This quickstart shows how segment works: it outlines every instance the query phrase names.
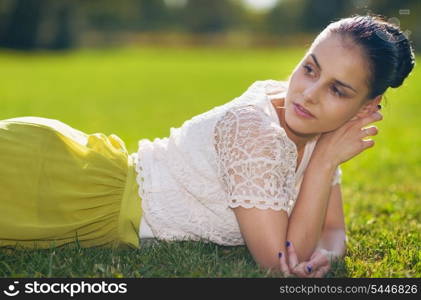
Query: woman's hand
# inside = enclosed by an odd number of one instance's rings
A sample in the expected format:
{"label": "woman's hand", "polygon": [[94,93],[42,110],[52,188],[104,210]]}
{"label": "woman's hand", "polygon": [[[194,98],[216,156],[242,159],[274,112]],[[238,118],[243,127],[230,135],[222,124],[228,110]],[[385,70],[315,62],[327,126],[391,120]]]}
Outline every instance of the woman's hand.
{"label": "woman's hand", "polygon": [[353,157],[357,155],[366,149],[371,147],[375,144],[373,140],[368,140],[364,141],[361,139],[378,134],[378,130],[376,126],[371,126],[361,131],[361,128],[373,122],[381,120],[383,117],[378,111],[364,118],[352,119],[336,130],[321,134],[313,154],[324,157],[336,166],[351,159]]}
{"label": "woman's hand", "polygon": [[334,257],[333,253],[327,250],[323,249],[316,249],[308,261],[306,261],[299,263],[298,258],[296,254],[294,246],[290,243],[288,247],[288,264],[289,272],[293,275],[303,278],[319,278],[323,277],[330,271],[331,267],[331,262]]}

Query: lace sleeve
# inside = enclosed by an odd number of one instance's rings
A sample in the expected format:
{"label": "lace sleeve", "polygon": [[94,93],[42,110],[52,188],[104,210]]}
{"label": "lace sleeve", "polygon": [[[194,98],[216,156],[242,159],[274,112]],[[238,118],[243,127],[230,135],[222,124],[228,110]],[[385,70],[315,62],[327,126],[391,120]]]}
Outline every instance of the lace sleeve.
{"label": "lace sleeve", "polygon": [[280,128],[275,126],[263,111],[256,107],[248,105],[234,108],[226,112],[224,116],[217,122],[214,132],[214,144],[218,161],[218,171],[223,183],[228,199],[228,206],[233,208],[240,206],[248,208],[255,207],[262,209],[286,210],[289,215],[295,200],[294,185],[295,180],[294,173],[295,160],[294,151],[285,139],[286,133]]}
{"label": "lace sleeve", "polygon": [[339,183],[340,185],[342,176],[342,171],[340,167],[341,166],[338,166],[335,171],[332,182],[332,186],[337,184]]}

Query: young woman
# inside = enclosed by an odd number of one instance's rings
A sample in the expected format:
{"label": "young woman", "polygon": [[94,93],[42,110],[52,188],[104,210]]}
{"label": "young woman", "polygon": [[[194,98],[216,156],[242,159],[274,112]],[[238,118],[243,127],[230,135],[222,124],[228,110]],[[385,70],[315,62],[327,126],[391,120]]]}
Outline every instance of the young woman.
{"label": "young woman", "polygon": [[374,145],[373,140],[362,140],[377,133],[376,127],[361,128],[382,118],[377,107],[388,87],[398,88],[414,67],[414,53],[409,41],[397,27],[376,16],[353,16],[330,24],[319,34],[286,82],[271,80],[256,82],[238,98],[188,120],[179,128],[171,128],[169,138],[139,141],[139,151],[129,155],[123,142],[116,135],[86,134],[55,120],[32,117],[17,118],[0,121],[0,246],[47,247],[63,245],[77,240],[83,247],[128,245],[137,249],[144,237],[166,240],[202,240],[225,245],[246,245],[259,266],[299,277],[322,277],[329,271],[331,260],[342,257],[345,252],[345,228],[342,206],[339,165]]}

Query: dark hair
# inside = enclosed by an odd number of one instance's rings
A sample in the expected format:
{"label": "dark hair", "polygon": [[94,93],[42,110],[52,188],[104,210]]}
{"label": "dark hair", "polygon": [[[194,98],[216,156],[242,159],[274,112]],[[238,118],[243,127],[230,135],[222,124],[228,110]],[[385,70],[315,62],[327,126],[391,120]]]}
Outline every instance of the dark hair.
{"label": "dark hair", "polygon": [[344,37],[350,37],[353,42],[360,46],[368,59],[369,68],[370,72],[367,84],[369,91],[367,98],[371,99],[384,93],[388,87],[396,88],[400,86],[415,66],[415,59],[414,50],[408,38],[400,29],[398,25],[385,21],[384,16],[368,14],[364,16],[358,15],[354,15],[350,17],[341,19],[330,24],[325,30],[331,33],[337,33]]}

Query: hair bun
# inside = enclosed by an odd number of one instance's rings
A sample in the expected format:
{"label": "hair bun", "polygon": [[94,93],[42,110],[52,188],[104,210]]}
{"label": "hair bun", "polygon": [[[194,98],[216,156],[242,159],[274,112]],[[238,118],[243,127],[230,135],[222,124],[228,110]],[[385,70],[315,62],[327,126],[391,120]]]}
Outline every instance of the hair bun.
{"label": "hair bun", "polygon": [[390,87],[395,88],[400,87],[405,79],[415,66],[415,57],[414,50],[408,38],[400,29],[397,25],[390,23],[386,23],[385,28],[391,36],[389,42],[393,43],[398,55],[397,67],[389,83]]}

